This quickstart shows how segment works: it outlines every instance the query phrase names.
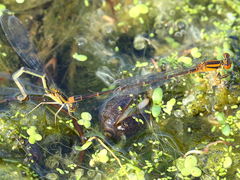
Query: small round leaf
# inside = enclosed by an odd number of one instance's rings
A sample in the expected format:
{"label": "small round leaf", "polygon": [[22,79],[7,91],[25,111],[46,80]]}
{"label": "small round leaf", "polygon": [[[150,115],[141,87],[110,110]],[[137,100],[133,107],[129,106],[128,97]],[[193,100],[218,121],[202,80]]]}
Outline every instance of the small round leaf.
{"label": "small round leaf", "polygon": [[156,118],[157,117],[159,116],[161,111],[161,107],[158,105],[153,105],[151,109],[152,116]]}
{"label": "small round leaf", "polygon": [[163,92],[161,88],[157,88],[155,89],[154,90],[152,96],[152,100],[154,104],[161,104],[163,96]]}
{"label": "small round leaf", "polygon": [[191,175],[195,177],[200,177],[202,174],[201,168],[200,170],[198,167],[194,167],[192,168],[191,169]]}

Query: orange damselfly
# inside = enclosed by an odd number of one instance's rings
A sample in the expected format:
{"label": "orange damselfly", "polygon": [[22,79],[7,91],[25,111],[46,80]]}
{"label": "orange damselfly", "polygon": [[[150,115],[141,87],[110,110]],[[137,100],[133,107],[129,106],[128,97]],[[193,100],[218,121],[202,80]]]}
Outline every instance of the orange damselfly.
{"label": "orange damselfly", "polygon": [[215,71],[218,69],[230,69],[231,67],[231,63],[230,56],[228,53],[224,53],[223,56],[223,60],[208,60],[198,64],[194,67],[190,69],[183,71],[165,74],[163,73],[152,73],[147,75],[141,76],[132,77],[130,78],[117,80],[115,83],[116,87],[115,89],[96,93],[82,96],[83,95],[76,96],[76,95],[69,98],[70,101],[74,103],[74,102],[78,102],[86,99],[91,98],[98,96],[115,92],[119,92],[123,91],[127,89],[132,89],[133,87],[140,86],[145,87],[152,84],[166,80],[183,75],[194,73],[207,72],[211,71]]}

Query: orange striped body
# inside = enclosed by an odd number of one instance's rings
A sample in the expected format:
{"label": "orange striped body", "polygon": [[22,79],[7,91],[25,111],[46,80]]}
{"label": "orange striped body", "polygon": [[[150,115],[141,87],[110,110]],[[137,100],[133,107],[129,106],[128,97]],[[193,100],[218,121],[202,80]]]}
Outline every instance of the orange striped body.
{"label": "orange striped body", "polygon": [[194,72],[203,72],[214,71],[220,68],[226,69],[230,69],[231,67],[230,55],[228,53],[224,53],[223,56],[224,56],[224,60],[209,60],[202,63],[198,64]]}

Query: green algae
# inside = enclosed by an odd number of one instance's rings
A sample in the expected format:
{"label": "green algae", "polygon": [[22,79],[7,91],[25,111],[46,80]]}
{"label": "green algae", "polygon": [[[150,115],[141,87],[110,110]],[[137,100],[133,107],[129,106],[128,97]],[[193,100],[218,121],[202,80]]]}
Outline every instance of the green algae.
{"label": "green algae", "polygon": [[[1,145],[8,153],[1,152],[1,160],[6,158],[13,159],[20,155],[20,163],[28,153],[11,151],[15,149],[25,149],[16,142],[15,137],[27,139],[31,134],[26,131],[32,127],[37,127],[37,133],[41,134],[43,140],[35,142],[33,147],[43,147],[42,152],[44,159],[43,166],[46,171],[45,176],[50,179],[62,179],[67,178],[84,179],[127,179],[174,179],[177,175],[179,179],[199,177],[204,180],[209,177],[218,178],[239,178],[239,139],[240,121],[239,105],[240,99],[239,78],[238,47],[229,36],[238,37],[240,29],[239,22],[239,4],[235,1],[204,1],[200,2],[180,1],[167,2],[163,1],[136,1],[132,2],[104,1],[99,2],[87,1],[46,1],[39,3],[25,0],[22,4],[3,2],[5,6],[15,12],[22,20],[27,19],[29,23],[24,22],[29,29],[34,40],[41,51],[40,56],[46,58],[57,56],[59,69],[55,74],[57,84],[69,94],[79,94],[99,91],[109,83],[117,79],[152,72],[161,71],[182,70],[206,59],[223,59],[222,54],[226,52],[230,54],[234,64],[227,78],[219,77],[216,72],[188,75],[170,80],[161,85],[161,93],[157,97],[149,95],[150,105],[145,111],[149,114],[151,109],[153,116],[145,133],[116,145],[111,143],[110,147],[123,164],[120,168],[115,159],[103,148],[97,144],[93,143],[84,160],[84,171],[78,163],[78,155],[75,151],[82,147],[74,130],[71,120],[63,114],[59,115],[57,125],[53,119],[56,109],[46,109],[45,105],[27,116],[22,116],[36,105],[33,101],[22,103],[11,103],[6,112],[1,114]],[[98,118],[94,108],[103,102],[104,98],[97,102],[89,100],[80,103],[76,116],[81,124],[85,126],[84,130],[88,138],[97,135],[101,136]],[[2,42],[0,48],[1,71],[14,72],[18,67],[18,57]],[[184,159],[183,166],[193,165],[191,172],[174,163],[179,159]],[[35,167],[41,163],[35,160],[29,167],[40,176],[44,174]],[[95,72],[100,72],[104,75],[101,80],[96,78]],[[181,156],[194,149],[195,154],[185,157]],[[186,162],[187,157],[196,157],[197,161]],[[82,55],[79,62],[74,59],[73,54]],[[79,115],[85,111],[90,112],[92,117],[84,115]],[[208,146],[220,140],[225,143]],[[13,83],[6,83],[7,86],[15,87]],[[148,60],[152,58],[155,60],[155,64]]]}

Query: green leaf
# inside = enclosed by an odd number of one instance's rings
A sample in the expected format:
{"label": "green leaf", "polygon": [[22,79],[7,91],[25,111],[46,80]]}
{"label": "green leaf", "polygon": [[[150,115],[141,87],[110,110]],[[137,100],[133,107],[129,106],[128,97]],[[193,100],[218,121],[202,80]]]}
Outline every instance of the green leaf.
{"label": "green leaf", "polygon": [[30,144],[34,144],[37,140],[38,141],[42,140],[42,136],[36,132],[36,127],[35,126],[31,126],[28,130],[27,128],[27,134],[29,135],[28,140]]}
{"label": "green leaf", "polygon": [[226,136],[229,136],[231,131],[230,126],[228,124],[226,125],[221,129],[222,133]]}
{"label": "green leaf", "polygon": [[83,112],[82,111],[81,116],[82,119],[90,121],[92,118],[91,114],[88,112]]}
{"label": "green leaf", "polygon": [[154,104],[161,104],[163,96],[163,92],[161,88],[157,88],[155,89],[154,90],[152,96],[152,100]]}
{"label": "green leaf", "polygon": [[155,118],[159,116],[161,111],[161,107],[158,105],[153,105],[151,109],[151,114],[152,112],[153,117],[155,117]]}
{"label": "green leaf", "polygon": [[196,48],[191,49],[191,54],[193,57],[194,58],[200,58],[201,57],[201,53],[200,53],[198,48],[194,47]]}
{"label": "green leaf", "polygon": [[215,115],[216,120],[217,119],[220,124],[225,124],[225,120],[226,120],[225,116],[223,112],[216,112]]}
{"label": "green leaf", "polygon": [[169,116],[171,113],[172,109],[176,102],[176,100],[177,99],[173,98],[167,102],[166,106],[167,107],[163,109],[165,113],[166,112]]}
{"label": "green leaf", "polygon": [[143,36],[139,36],[139,35],[135,37],[134,40],[133,44],[135,49],[140,50],[144,49],[146,46],[146,41],[144,37]]}
{"label": "green leaf", "polygon": [[84,174],[84,169],[82,169],[78,168],[77,170],[76,168],[74,175],[75,173],[76,180],[80,180],[81,178]]}
{"label": "green leaf", "polygon": [[79,125],[84,125],[84,119],[81,119],[77,121]]}
{"label": "green leaf", "polygon": [[59,168],[56,168],[57,171],[61,174],[65,174],[63,170]]}
{"label": "green leaf", "polygon": [[85,119],[84,126],[86,128],[90,128],[91,126],[91,122],[86,120]]}
{"label": "green leaf", "polygon": [[185,168],[184,168],[180,170],[182,175],[185,176],[189,176],[191,173],[189,169]]}
{"label": "green leaf", "polygon": [[75,146],[75,149],[78,151],[84,151],[85,150],[92,145],[92,141],[87,141],[86,143],[81,146]]}
{"label": "green leaf", "polygon": [[84,3],[86,7],[89,7],[89,1],[88,0],[84,0]]}
{"label": "green leaf", "polygon": [[190,155],[186,157],[184,163],[184,167],[188,169],[192,168],[193,167],[197,166],[197,158],[195,156],[191,155]]}
{"label": "green leaf", "polygon": [[183,158],[178,158],[176,161],[176,168],[177,166],[178,170],[182,171],[180,170],[185,168],[184,165],[185,159]]}
{"label": "green leaf", "polygon": [[89,120],[81,119],[79,121],[78,119],[78,124],[84,126],[85,128],[89,128],[91,126],[91,122]]}
{"label": "green leaf", "polygon": [[138,10],[140,14],[147,14],[149,11],[148,7],[146,6],[148,5],[142,4],[138,4],[136,7]]}
{"label": "green leaf", "polygon": [[181,62],[189,66],[190,65],[192,65],[192,58],[184,56],[182,56],[178,58],[178,62]]}
{"label": "green leaf", "polygon": [[38,141],[42,140],[42,136],[40,134],[36,134],[32,137],[34,137],[36,141]]}
{"label": "green leaf", "polygon": [[148,66],[148,62],[141,62],[137,61],[135,66],[139,68],[143,67]]}
{"label": "green leaf", "polygon": [[106,149],[102,149],[98,154],[98,157],[100,162],[105,163],[109,160],[109,157],[107,155],[107,150]]}
{"label": "green leaf", "polygon": [[148,5],[143,4],[139,4],[133,7],[129,10],[129,16],[133,18],[137,18],[140,14],[146,14],[150,11],[149,10],[147,6]]}
{"label": "green leaf", "polygon": [[232,160],[231,157],[227,156],[227,158],[226,156],[223,163],[223,167],[226,168],[230,168],[232,164]]}
{"label": "green leaf", "polygon": [[16,0],[16,2],[20,4],[24,3],[25,0]]}
{"label": "green leaf", "polygon": [[129,16],[133,18],[137,18],[140,14],[140,13],[139,9],[135,6],[133,7],[129,10]]}
{"label": "green leaf", "polygon": [[27,133],[28,135],[32,135],[36,133],[36,127],[35,126],[31,126],[29,127],[31,128],[27,129]]}
{"label": "green leaf", "polygon": [[34,137],[30,136],[28,139],[29,143],[31,144],[35,144],[36,141]]}
{"label": "green leaf", "polygon": [[79,61],[83,61],[82,62],[87,60],[89,58],[87,56],[82,54],[74,53],[72,57],[77,60]]}
{"label": "green leaf", "polygon": [[196,177],[200,177],[202,174],[201,168],[200,170],[198,167],[194,167],[190,169],[191,173],[192,176]]}
{"label": "green leaf", "polygon": [[[180,44],[172,38],[170,37],[166,37],[165,40],[171,47],[175,49],[181,46],[180,45]],[[170,60],[169,58],[168,60]]]}

